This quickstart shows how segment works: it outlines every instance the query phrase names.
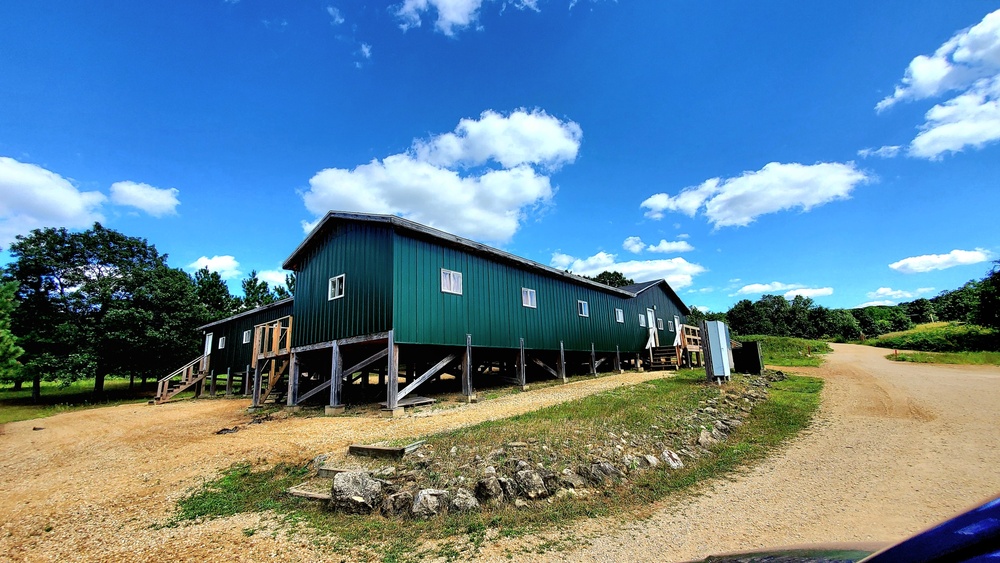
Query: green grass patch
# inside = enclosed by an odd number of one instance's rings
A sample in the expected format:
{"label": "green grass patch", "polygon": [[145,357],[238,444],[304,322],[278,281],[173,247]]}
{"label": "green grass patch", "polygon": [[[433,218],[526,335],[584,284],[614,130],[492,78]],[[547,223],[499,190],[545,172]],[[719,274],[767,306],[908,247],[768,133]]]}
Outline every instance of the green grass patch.
{"label": "green grass patch", "polygon": [[944,323],[940,322],[920,325],[911,330],[886,334],[874,339],[866,340],[864,344],[887,348],[928,352],[948,352],[985,351],[1000,352],[1000,333],[991,329],[963,323]]}
{"label": "green grass patch", "polygon": [[142,390],[137,380],[134,390],[128,390],[129,383],[127,379],[108,379],[105,383],[105,394],[101,400],[95,401],[93,394],[93,379],[77,381],[65,387],[55,382],[42,382],[40,403],[33,403],[31,396],[31,386],[29,381],[22,389],[14,391],[12,387],[0,387],[0,424],[51,416],[64,412],[129,403],[147,402],[155,393],[155,381],[150,381]]}
{"label": "green grass patch", "polygon": [[[759,403],[727,439],[698,460],[685,459],[686,466],[678,471],[661,467],[632,475],[630,481],[615,488],[594,490],[592,496],[573,496],[530,503],[529,508],[517,509],[511,503],[485,507],[481,512],[448,515],[428,520],[395,519],[378,515],[356,516],[330,512],[319,504],[283,495],[282,490],[307,476],[306,463],[254,468],[247,464],[234,465],[215,480],[204,484],[180,502],[174,525],[186,520],[272,510],[288,523],[313,528],[317,545],[348,558],[390,561],[413,561],[429,555],[451,560],[475,554],[490,537],[516,538],[547,530],[579,518],[642,514],[652,502],[681,493],[707,480],[724,476],[733,470],[761,460],[790,437],[808,425],[819,404],[821,379],[792,376],[773,384],[767,401]],[[449,459],[452,446],[460,452],[450,467],[458,467],[479,454],[504,473],[515,458],[544,463],[547,468],[556,470],[593,457],[592,448],[627,442],[629,449],[656,454],[664,448],[690,447],[691,434],[712,418],[697,412],[702,404],[738,405],[742,392],[753,387],[741,376],[734,376],[733,382],[721,387],[707,383],[701,371],[686,371],[671,377],[619,388],[503,420],[485,422],[454,431],[415,438],[428,440],[421,452],[437,459]],[[570,544],[526,542],[525,552],[563,549]],[[533,447],[496,453],[510,441],[529,441]],[[425,477],[442,486],[454,482],[456,474]],[[466,487],[474,485],[475,474],[469,474]]]}
{"label": "green grass patch", "polygon": [[975,365],[1000,365],[1000,352],[900,352],[896,354],[890,354],[885,357],[891,360],[906,362],[942,364]]}
{"label": "green grass patch", "polygon": [[742,342],[753,341],[760,341],[765,364],[781,366],[802,366],[817,367],[823,362],[822,354],[831,353],[833,348],[825,341],[786,337],[760,335],[736,336],[735,339]]}

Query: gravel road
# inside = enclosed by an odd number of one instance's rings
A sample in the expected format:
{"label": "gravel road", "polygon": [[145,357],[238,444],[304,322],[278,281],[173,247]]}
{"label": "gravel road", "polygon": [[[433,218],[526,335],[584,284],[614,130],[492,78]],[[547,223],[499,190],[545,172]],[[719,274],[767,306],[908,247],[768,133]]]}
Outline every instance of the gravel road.
{"label": "gravel road", "polygon": [[[534,560],[613,561],[681,561],[711,552],[819,541],[890,541],[916,531],[1000,490],[1000,431],[994,419],[1000,408],[1000,368],[903,364],[885,361],[884,350],[837,344],[824,368],[795,370],[827,379],[818,423],[766,462],[708,487],[698,496],[654,506],[651,517],[623,522],[598,520],[578,522],[559,534],[572,539],[573,550],[531,555]],[[0,557],[12,561],[258,561],[275,558],[285,561],[340,561],[339,556],[319,550],[308,536],[273,530],[274,518],[244,515],[174,528],[160,528],[184,493],[236,461],[303,460],[324,452],[343,452],[349,443],[377,441],[459,427],[484,420],[502,418],[622,385],[631,385],[663,374],[631,373],[514,394],[483,403],[430,412],[427,416],[388,420],[368,416],[328,418],[279,417],[263,424],[247,426],[246,400],[185,401],[161,406],[129,405],[76,412],[0,426]],[[481,560],[506,560],[505,549],[518,553],[523,544],[499,544],[481,553]],[[214,431],[240,425],[237,433],[216,436]]]}

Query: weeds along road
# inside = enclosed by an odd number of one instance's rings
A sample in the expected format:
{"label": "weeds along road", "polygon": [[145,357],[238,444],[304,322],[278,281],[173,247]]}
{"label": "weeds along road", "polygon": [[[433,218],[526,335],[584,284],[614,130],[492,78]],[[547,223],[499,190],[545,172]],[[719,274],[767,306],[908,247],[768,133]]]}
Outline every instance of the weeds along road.
{"label": "weeds along road", "polygon": [[[585,540],[582,547],[570,552],[556,552],[534,559],[584,561],[682,561],[719,552],[817,542],[895,542],[1000,492],[1000,425],[1000,368],[985,366],[950,366],[893,362],[883,358],[890,350],[861,346],[833,344],[834,351],[821,368],[794,368],[789,371],[822,377],[826,382],[818,418],[812,427],[769,460],[730,479],[705,488],[704,494],[679,501],[661,503],[651,518],[622,524],[604,521],[582,522],[571,533]],[[502,560],[500,551],[491,550],[486,559]]]}

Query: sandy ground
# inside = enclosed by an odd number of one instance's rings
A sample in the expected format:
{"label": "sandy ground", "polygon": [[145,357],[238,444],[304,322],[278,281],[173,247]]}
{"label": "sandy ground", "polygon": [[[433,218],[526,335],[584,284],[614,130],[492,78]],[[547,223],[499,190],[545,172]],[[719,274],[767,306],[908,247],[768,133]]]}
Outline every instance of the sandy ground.
{"label": "sandy ground", "polygon": [[[894,541],[1000,491],[1000,431],[994,418],[1000,410],[1000,368],[898,364],[883,359],[884,350],[839,344],[822,369],[797,369],[827,379],[818,423],[768,461],[708,487],[698,496],[657,505],[653,517],[629,522],[583,521],[563,532],[574,539],[574,550],[551,552],[531,559],[598,561],[680,561],[713,552],[811,542],[850,541]],[[649,373],[614,376],[511,395],[493,401],[389,421],[373,417],[285,418],[246,427],[245,400],[188,401],[160,406],[132,405],[68,413],[45,419],[0,426],[0,558],[16,561],[87,560],[117,561],[168,560],[207,561],[255,561],[277,558],[287,561],[341,560],[334,554],[317,551],[307,535],[266,533],[269,520],[250,514],[179,528],[155,527],[168,519],[178,497],[237,460],[302,460],[324,452],[342,452],[349,443],[374,441],[458,427],[483,420],[505,417],[621,385],[630,385],[662,374]],[[482,560],[506,560],[507,549],[516,552],[519,546],[499,544],[483,553]],[[238,433],[216,436],[215,430],[242,425]],[[248,527],[265,529],[248,537],[241,532]]]}

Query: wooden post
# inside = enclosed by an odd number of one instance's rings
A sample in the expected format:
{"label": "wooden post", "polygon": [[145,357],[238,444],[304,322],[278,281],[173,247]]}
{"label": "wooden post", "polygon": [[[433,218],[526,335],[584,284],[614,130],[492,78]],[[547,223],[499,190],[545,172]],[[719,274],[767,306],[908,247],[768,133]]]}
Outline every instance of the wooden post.
{"label": "wooden post", "polygon": [[472,387],[471,376],[472,367],[471,364],[472,359],[471,356],[472,351],[471,348],[471,334],[466,334],[466,342],[465,351],[462,363],[462,393],[470,403],[475,400],[475,394]]}
{"label": "wooden post", "polygon": [[214,397],[216,394],[216,377],[214,371],[215,370],[211,370],[210,375],[209,394]]}
{"label": "wooden post", "polygon": [[290,358],[288,391],[287,402],[287,406],[292,407],[296,405],[298,401],[299,379],[299,364],[295,353],[291,353]]}
{"label": "wooden post", "polygon": [[398,348],[394,341],[394,331],[390,330],[388,334],[388,369],[389,371],[387,381],[387,400],[386,405],[389,416],[396,416],[403,413],[397,411],[397,409],[401,411],[398,406]]}
{"label": "wooden post", "polygon": [[343,368],[343,361],[338,342],[334,341],[332,346],[331,373],[329,403],[325,410],[326,414],[338,414],[344,411],[344,406],[342,402]]}
{"label": "wooden post", "polygon": [[227,366],[226,385],[226,389],[225,396],[232,396],[232,375],[231,368]]}
{"label": "wooden post", "polygon": [[253,395],[251,407],[256,408],[260,407],[260,396],[262,391],[261,387],[262,379],[262,371],[261,366],[257,366],[254,370],[253,391]]}
{"label": "wooden post", "polygon": [[594,343],[592,343],[591,350],[591,360],[590,364],[591,368],[591,375],[597,375],[596,366],[596,360]]}
{"label": "wooden post", "polygon": [[561,339],[560,344],[559,367],[559,372],[564,384],[567,382],[565,360],[564,343]]}
{"label": "wooden post", "polygon": [[643,370],[641,363],[640,353],[636,352],[635,357],[635,363],[637,371],[642,372]]}
{"label": "wooden post", "polygon": [[251,370],[251,365],[247,364],[244,374],[241,381],[241,392],[243,396],[247,396],[251,392],[250,390],[249,383],[251,375],[250,368]]}
{"label": "wooden post", "polygon": [[518,366],[517,368],[518,372],[518,379],[523,391],[527,387],[526,382],[526,368],[525,361],[526,359],[524,343],[524,339],[520,338],[520,350]]}
{"label": "wooden post", "polygon": [[619,373],[623,373],[624,370],[622,370],[621,365],[620,353],[620,349],[618,345],[616,345],[615,370],[619,372]]}

